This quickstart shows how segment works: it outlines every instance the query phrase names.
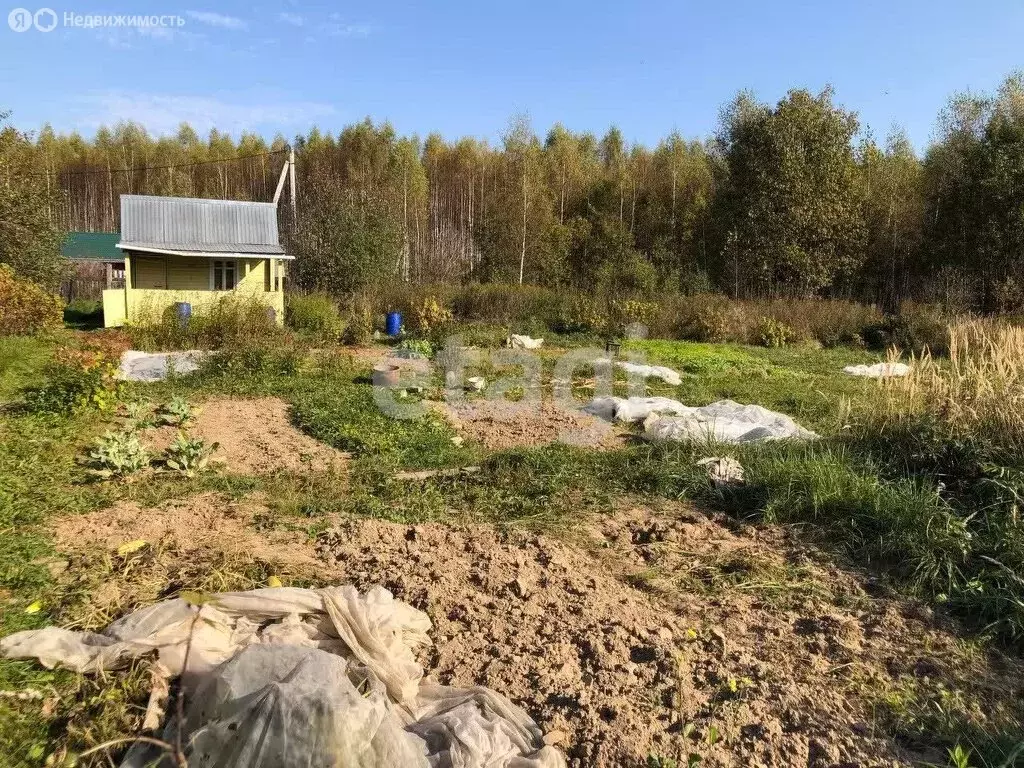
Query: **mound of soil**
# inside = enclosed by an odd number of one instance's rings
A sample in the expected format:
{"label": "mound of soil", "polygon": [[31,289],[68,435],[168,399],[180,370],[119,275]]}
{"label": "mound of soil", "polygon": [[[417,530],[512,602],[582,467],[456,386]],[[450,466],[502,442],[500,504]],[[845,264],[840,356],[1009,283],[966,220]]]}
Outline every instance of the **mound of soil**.
{"label": "mound of soil", "polygon": [[560,409],[552,402],[533,403],[498,400],[475,399],[453,403],[433,403],[434,407],[449,420],[461,435],[493,450],[519,446],[538,446],[558,442],[574,445],[607,449],[622,446],[623,436],[609,423],[585,413]]}
{"label": "mound of soil", "polygon": [[[227,471],[243,474],[262,474],[284,469],[292,471],[303,470],[322,471],[343,466],[349,456],[308,436],[291,424],[288,414],[288,404],[278,398],[265,397],[252,399],[217,398],[204,401],[196,407],[196,415],[186,428],[191,437],[200,437],[209,444],[220,443],[213,457],[224,460]],[[156,452],[162,451],[175,439],[178,427],[164,426],[145,430],[142,434],[143,443]]]}

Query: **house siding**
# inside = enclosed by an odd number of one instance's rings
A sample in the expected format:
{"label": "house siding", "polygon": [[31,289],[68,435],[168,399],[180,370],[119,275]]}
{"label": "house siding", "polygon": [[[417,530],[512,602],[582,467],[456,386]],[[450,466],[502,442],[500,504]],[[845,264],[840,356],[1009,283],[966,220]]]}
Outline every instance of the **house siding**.
{"label": "house siding", "polygon": [[283,324],[284,312],[283,291],[269,291],[269,268],[267,259],[234,259],[237,263],[237,284],[233,291],[210,291],[211,259],[174,256],[144,256],[126,253],[126,286],[124,290],[104,292],[104,314],[106,327],[142,322],[157,317],[170,306],[181,301],[191,304],[195,312],[230,297],[250,297],[259,298],[275,311],[277,322]]}
{"label": "house siding", "polygon": [[167,288],[171,290],[209,290],[209,271],[210,263],[208,259],[176,257],[167,257]]}
{"label": "house siding", "polygon": [[132,263],[134,268],[133,287],[143,289],[162,289],[167,288],[166,282],[167,274],[165,262],[162,257],[132,257]]}

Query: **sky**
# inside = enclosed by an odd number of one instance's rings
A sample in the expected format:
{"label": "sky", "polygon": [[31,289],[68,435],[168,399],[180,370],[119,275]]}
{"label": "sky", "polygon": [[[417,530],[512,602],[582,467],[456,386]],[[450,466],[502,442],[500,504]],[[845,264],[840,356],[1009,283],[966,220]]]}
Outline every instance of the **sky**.
{"label": "sky", "polygon": [[[629,141],[652,146],[674,129],[690,139],[713,135],[721,108],[742,88],[773,104],[792,88],[834,86],[836,101],[854,112],[879,140],[899,125],[922,151],[934,134],[938,114],[954,91],[992,92],[1013,70],[1024,69],[1024,0],[813,0],[630,2],[432,0],[322,4],[161,0],[134,4],[52,5],[53,16],[10,0],[0,14],[0,107],[20,129],[33,130],[48,122],[59,132],[77,131],[90,137],[99,125],[134,119],[155,135],[171,133],[185,120],[204,135],[212,126],[237,136],[243,129],[265,135],[306,133],[313,124],[332,134],[363,118],[390,122],[401,134],[438,132],[450,139],[470,135],[497,143],[514,116],[526,114],[541,136],[555,122],[601,135],[614,123]],[[151,15],[174,19],[170,26],[74,26],[70,17]],[[46,31],[26,22],[32,15]]]}

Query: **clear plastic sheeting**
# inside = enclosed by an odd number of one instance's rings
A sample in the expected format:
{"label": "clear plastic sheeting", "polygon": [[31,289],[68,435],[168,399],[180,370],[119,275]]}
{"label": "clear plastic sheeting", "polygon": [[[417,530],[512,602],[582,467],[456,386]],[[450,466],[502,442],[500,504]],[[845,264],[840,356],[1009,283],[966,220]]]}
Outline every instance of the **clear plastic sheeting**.
{"label": "clear plastic sheeting", "polygon": [[[646,365],[625,361],[614,361],[615,366],[632,375],[637,375],[645,378],[652,377],[661,379],[670,385],[677,386],[681,384],[681,377],[679,373],[672,369],[662,366]],[[613,362],[607,358],[600,358],[594,361],[594,365],[607,365]]]}
{"label": "clear plastic sheeting", "polygon": [[[526,713],[499,694],[484,688],[458,689],[422,683],[423,670],[414,656],[415,648],[429,644],[430,618],[377,586],[361,595],[353,586],[318,589],[276,588],[212,595],[197,608],[182,598],[152,605],[113,623],[103,633],[73,632],[52,627],[18,633],[0,640],[0,654],[10,658],[35,658],[48,667],[61,665],[86,673],[123,667],[129,660],[154,652],[170,676],[183,675],[186,703],[182,739],[189,765],[223,768],[314,768],[416,766],[427,768],[564,768],[565,760],[555,748],[544,745],[542,732]],[[155,745],[137,744],[127,755],[121,768],[173,764]],[[176,744],[179,724],[172,715],[164,727],[163,740]]]}
{"label": "clear plastic sheeting", "polygon": [[803,428],[788,416],[756,405],[742,405],[729,400],[723,400],[703,407],[690,409],[688,413],[672,416],[652,414],[644,420],[645,435],[652,440],[671,441],[697,441],[735,443],[744,443],[786,439],[806,440],[815,438],[816,434]]}
{"label": "clear plastic sheeting", "polygon": [[692,409],[676,400],[664,397],[641,397],[636,396],[627,398],[609,397],[602,397],[596,398],[583,409],[587,412],[609,421],[631,422],[642,421],[653,413],[679,415],[689,413]]}
{"label": "clear plastic sheeting", "polygon": [[910,369],[908,365],[904,363],[894,362],[882,362],[871,365],[853,365],[844,367],[844,373],[855,376],[873,378],[903,377],[907,375]]}
{"label": "clear plastic sheeting", "polygon": [[527,335],[523,335],[511,334],[508,343],[509,347],[516,349],[534,350],[540,348],[543,344],[543,338],[532,338]]}
{"label": "clear plastic sheeting", "polygon": [[749,442],[778,439],[813,439],[817,434],[803,428],[788,416],[756,405],[743,405],[730,400],[724,400],[700,407],[690,407],[670,398],[658,397],[601,397],[593,400],[584,410],[601,418],[625,422],[643,421],[646,436],[654,440],[736,442]]}
{"label": "clear plastic sheeting", "polygon": [[176,374],[186,374],[198,370],[201,361],[206,353],[197,350],[180,352],[150,353],[134,350],[127,350],[122,354],[116,378],[131,381],[150,382],[164,380],[172,371]]}

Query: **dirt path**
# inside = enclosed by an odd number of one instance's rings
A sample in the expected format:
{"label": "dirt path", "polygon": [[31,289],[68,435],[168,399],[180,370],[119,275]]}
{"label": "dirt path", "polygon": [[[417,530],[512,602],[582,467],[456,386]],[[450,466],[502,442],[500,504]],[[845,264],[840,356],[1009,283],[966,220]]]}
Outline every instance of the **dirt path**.
{"label": "dirt path", "polygon": [[893,742],[877,722],[871,705],[909,681],[969,688],[984,706],[998,707],[1010,696],[1002,679],[1022,679],[1018,662],[965,659],[961,644],[922,609],[910,603],[869,595],[870,582],[830,566],[779,529],[735,529],[727,519],[712,519],[686,505],[670,502],[625,504],[565,538],[481,525],[454,527],[437,523],[414,525],[351,518],[320,534],[315,544],[301,534],[275,530],[271,513],[260,497],[234,502],[210,493],[144,510],[130,504],[59,522],[56,532],[61,549],[115,548],[137,538],[160,544],[162,578],[174,581],[174,558],[185,568],[216,553],[270,563],[271,572],[295,574],[314,583],[382,584],[432,617],[434,645],[421,658],[430,676],[440,683],[491,686],[525,707],[577,768],[645,766],[650,755],[682,760],[699,753],[702,766],[904,766],[923,759],[942,762],[942,754],[917,754]]}
{"label": "dirt path", "polygon": [[[223,460],[227,471],[242,474],[265,474],[280,470],[300,471],[321,471],[344,466],[348,456],[303,433],[290,422],[288,404],[279,398],[263,397],[254,399],[214,398],[196,404],[194,420],[187,425],[186,431],[193,437],[200,437],[208,444],[219,443],[214,457]],[[155,452],[160,453],[173,441],[179,430],[171,425],[143,430],[142,441]]]}

